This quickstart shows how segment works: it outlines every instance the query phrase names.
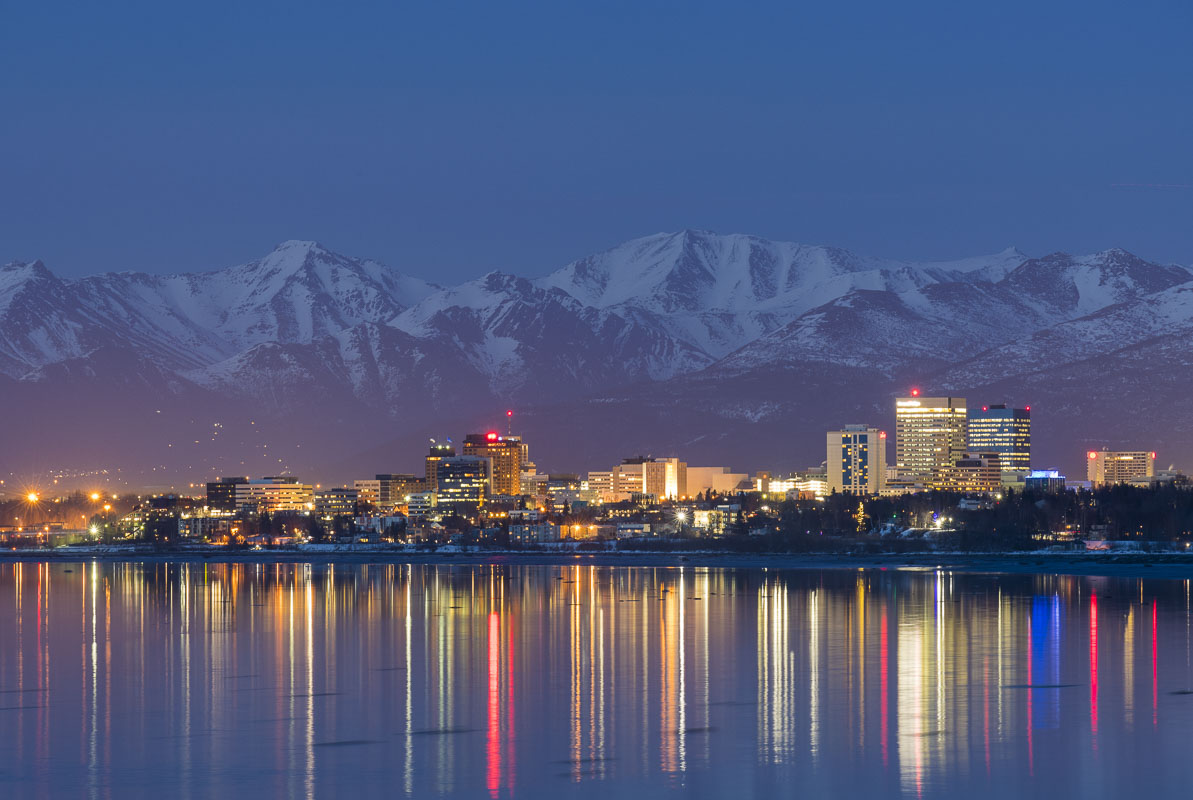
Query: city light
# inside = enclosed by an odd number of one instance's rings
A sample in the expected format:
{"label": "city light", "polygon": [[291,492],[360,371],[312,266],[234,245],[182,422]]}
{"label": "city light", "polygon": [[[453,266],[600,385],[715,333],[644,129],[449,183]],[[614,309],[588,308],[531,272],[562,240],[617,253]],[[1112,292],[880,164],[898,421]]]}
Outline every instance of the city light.
{"label": "city light", "polygon": [[38,494],[34,492],[31,492],[26,495],[26,500],[30,503],[36,503],[40,500]]}

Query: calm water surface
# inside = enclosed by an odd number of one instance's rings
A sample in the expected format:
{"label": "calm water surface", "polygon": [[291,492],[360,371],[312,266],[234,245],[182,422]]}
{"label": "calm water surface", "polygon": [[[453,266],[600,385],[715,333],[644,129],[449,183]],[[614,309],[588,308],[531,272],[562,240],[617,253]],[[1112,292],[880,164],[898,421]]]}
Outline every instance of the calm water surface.
{"label": "calm water surface", "polygon": [[925,571],[805,571],[513,566],[98,564],[0,564],[0,794],[6,797],[300,797],[307,796],[524,797],[652,797],[901,796],[905,797],[1188,796],[1193,780],[1193,681],[1189,582],[1032,575],[991,576]]}

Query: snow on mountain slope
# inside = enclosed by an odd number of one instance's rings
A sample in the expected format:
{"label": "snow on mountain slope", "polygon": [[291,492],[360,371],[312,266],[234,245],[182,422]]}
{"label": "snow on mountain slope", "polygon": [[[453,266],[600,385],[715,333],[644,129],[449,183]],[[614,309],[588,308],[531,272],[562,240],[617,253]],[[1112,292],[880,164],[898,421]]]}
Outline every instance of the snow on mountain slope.
{"label": "snow on mountain slope", "polygon": [[1091,255],[1076,257],[1063,253],[1055,253],[1039,259],[1029,259],[1007,276],[1002,283],[1014,291],[1046,302],[1056,317],[1079,317],[1120,302],[1161,291],[1192,279],[1193,273],[1182,267],[1153,264],[1120,249],[1112,249]]}
{"label": "snow on mountain slope", "polygon": [[439,289],[434,285],[399,273],[376,262],[346,258],[312,242],[284,242],[263,259],[216,272],[159,276],[127,272],[98,275],[71,282],[58,280],[41,263],[11,265],[0,272],[0,369],[11,375],[62,359],[79,357],[100,346],[129,344],[172,368],[191,369],[218,361],[265,342],[304,343],[365,322],[386,320]]}
{"label": "snow on mountain slope", "polygon": [[713,360],[700,350],[670,336],[647,315],[640,317],[590,307],[558,288],[543,288],[526,279],[492,272],[482,278],[436,294],[394,318],[390,324],[414,336],[455,342],[474,367],[490,376],[490,387],[497,393],[515,393],[523,386],[540,386],[544,376],[558,382],[554,391],[569,391],[608,380],[663,379],[684,370],[699,369]]}
{"label": "snow on mountain slope", "polygon": [[[1016,250],[956,261],[918,263],[858,256],[843,250],[769,241],[751,236],[685,231],[640,238],[535,280],[495,272],[452,288],[437,287],[371,261],[347,258],[311,242],[285,242],[262,259],[221,271],[160,276],[121,272],[64,282],[38,262],[0,268],[0,374],[43,389],[22,395],[41,398],[102,385],[105,399],[126,391],[223,398],[247,413],[268,412],[298,429],[335,417],[360,432],[416,419],[423,426],[507,403],[558,409],[565,420],[588,398],[615,396],[634,414],[633,398],[656,386],[655,414],[677,398],[748,425],[775,424],[806,405],[805,386],[830,395],[864,384],[869,394],[907,375],[935,374],[934,382],[960,390],[1052,372],[1069,375],[1073,392],[1098,376],[1090,364],[1117,364],[1163,350],[1169,369],[1193,363],[1163,337],[1193,338],[1193,271],[1150,263],[1123,251],[1028,258]],[[689,424],[695,412],[657,424]],[[818,412],[827,420],[835,407],[825,399]],[[37,417],[36,405],[20,412]]]}
{"label": "snow on mountain slope", "polygon": [[[1018,339],[1005,342],[951,368],[945,375],[946,380],[962,384],[984,380],[1004,380],[1014,376],[1054,370],[1057,366],[1120,353],[1125,357],[1154,340],[1170,340],[1187,343],[1193,341],[1193,280],[1144,297],[1116,304],[1099,310],[1092,314],[1044,328]],[[1189,351],[1187,363],[1193,367],[1193,351]]]}
{"label": "snow on mountain slope", "polygon": [[859,256],[842,249],[771,241],[748,235],[724,235],[692,230],[647,236],[573,263],[537,281],[539,285],[560,288],[590,306],[651,315],[657,327],[718,359],[810,310],[856,290],[910,292],[944,281],[994,282],[1002,279],[1027,258],[1012,248],[993,255],[946,262],[913,263]]}

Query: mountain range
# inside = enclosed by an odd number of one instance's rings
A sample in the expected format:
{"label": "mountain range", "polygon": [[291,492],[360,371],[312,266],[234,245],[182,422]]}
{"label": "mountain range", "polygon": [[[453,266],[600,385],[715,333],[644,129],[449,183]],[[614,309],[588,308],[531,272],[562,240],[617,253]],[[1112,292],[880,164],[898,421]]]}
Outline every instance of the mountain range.
{"label": "mountain range", "polygon": [[842,249],[688,230],[635,239],[536,279],[494,272],[458,286],[440,286],[372,261],[342,256],[314,242],[288,241],[255,262],[214,272],[154,275],[124,271],[65,281],[37,261],[0,267],[0,411],[6,424],[0,475],[89,474],[106,468],[127,486],[168,486],[221,474],[298,473],[336,482],[378,471],[417,471],[426,439],[505,424],[507,407],[541,469],[574,471],[601,468],[638,452],[683,455],[689,462],[785,471],[821,462],[824,430],[851,422],[893,425],[893,397],[915,384],[924,391],[1033,406],[1036,463],[1080,474],[1085,449],[1104,446],[1158,450],[1160,462],[1193,467],[1193,347],[1193,270],[1153,263],[1119,249],[1081,256],[1058,253],[1035,258],[1014,250],[949,262],[910,262],[861,256]]}

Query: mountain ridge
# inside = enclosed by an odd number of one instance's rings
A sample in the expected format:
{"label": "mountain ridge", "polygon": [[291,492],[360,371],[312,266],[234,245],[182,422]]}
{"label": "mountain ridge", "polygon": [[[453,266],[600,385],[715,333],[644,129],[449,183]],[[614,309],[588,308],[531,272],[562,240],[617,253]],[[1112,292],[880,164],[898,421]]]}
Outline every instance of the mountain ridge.
{"label": "mountain ridge", "polygon": [[[489,409],[515,404],[547,419],[605,419],[595,400],[622,411],[601,423],[618,427],[628,449],[647,445],[633,440],[671,431],[664,442],[710,442],[698,419],[738,420],[745,455],[755,451],[768,467],[781,453],[785,414],[798,418],[799,442],[854,419],[835,419],[832,403],[801,413],[806,388],[849,395],[862,383],[881,396],[900,381],[932,378],[958,392],[1003,391],[1053,370],[1077,382],[1070,391],[1101,398],[1097,418],[1107,402],[1083,364],[1102,358],[1119,364],[1132,346],[1161,352],[1168,371],[1193,365],[1170,346],[1148,344],[1166,330],[1193,336],[1193,270],[1150,262],[1116,247],[1093,254],[1028,256],[1015,249],[950,261],[913,262],[858,255],[839,248],[770,241],[757,236],[686,230],[639,237],[534,279],[495,271],[455,286],[439,286],[371,260],[340,255],[313,241],[288,240],[260,259],[226,269],[165,275],[120,271],[64,281],[38,260],[0,267],[0,374],[22,386],[19,400],[0,400],[0,412],[39,419],[38,397],[86,391],[100,377],[81,367],[93,358],[124,380],[103,385],[113,418],[122,416],[118,385],[162,387],[164,397],[199,396],[238,415],[274,419],[278,431],[315,442],[337,458],[364,448],[365,440],[464,424]],[[704,417],[664,412],[669,402],[703,410]],[[1089,432],[1066,422],[1065,435],[1077,442]],[[318,430],[331,418],[342,432]],[[883,406],[861,403],[880,419]]]}

